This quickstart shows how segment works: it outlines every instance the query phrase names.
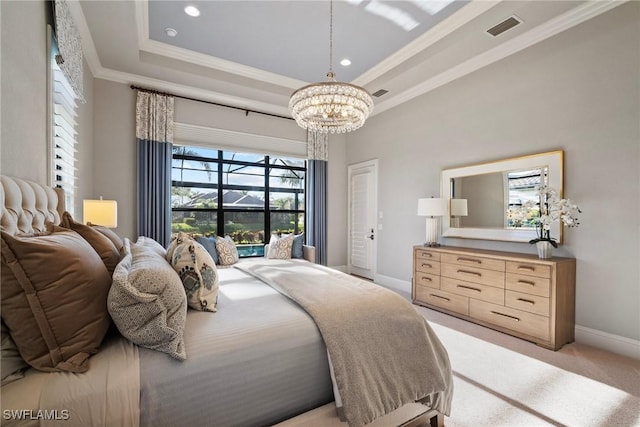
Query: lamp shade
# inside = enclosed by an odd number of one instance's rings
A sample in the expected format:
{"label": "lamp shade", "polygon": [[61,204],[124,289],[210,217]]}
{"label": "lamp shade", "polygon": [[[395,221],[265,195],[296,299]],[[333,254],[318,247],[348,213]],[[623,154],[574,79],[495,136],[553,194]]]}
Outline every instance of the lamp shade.
{"label": "lamp shade", "polygon": [[447,200],[442,198],[435,198],[423,198],[418,200],[417,216],[443,216],[447,214]]}
{"label": "lamp shade", "polygon": [[451,199],[451,216],[467,216],[468,214],[467,199]]}
{"label": "lamp shade", "polygon": [[104,226],[110,228],[117,228],[117,202],[114,200],[93,200],[89,199],[87,200],[83,200],[83,214],[84,222]]}

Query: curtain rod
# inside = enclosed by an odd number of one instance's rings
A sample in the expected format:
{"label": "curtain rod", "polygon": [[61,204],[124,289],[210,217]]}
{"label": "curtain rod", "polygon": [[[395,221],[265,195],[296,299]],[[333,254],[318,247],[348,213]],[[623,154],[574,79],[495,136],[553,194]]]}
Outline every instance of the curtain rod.
{"label": "curtain rod", "polygon": [[145,92],[175,97],[198,102],[229,108],[244,111],[248,117],[249,112],[274,117],[290,120],[294,120],[292,117],[284,116],[276,114],[253,110],[209,101],[194,98],[180,95],[176,95],[171,93],[145,88],[133,85],[129,85],[131,89]]}

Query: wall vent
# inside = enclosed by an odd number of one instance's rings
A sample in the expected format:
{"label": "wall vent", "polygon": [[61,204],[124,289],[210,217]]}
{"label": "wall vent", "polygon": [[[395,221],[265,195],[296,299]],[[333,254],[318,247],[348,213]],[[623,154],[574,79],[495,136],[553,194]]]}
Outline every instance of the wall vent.
{"label": "wall vent", "polygon": [[388,93],[388,90],[380,89],[372,94],[372,96],[376,97],[380,97]]}
{"label": "wall vent", "polygon": [[515,16],[512,16],[485,31],[494,37],[522,23],[522,20]]}

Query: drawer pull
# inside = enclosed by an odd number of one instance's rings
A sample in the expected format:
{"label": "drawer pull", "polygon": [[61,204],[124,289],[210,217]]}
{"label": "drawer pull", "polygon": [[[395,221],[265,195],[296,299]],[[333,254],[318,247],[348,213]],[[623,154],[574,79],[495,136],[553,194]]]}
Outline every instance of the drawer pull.
{"label": "drawer pull", "polygon": [[430,277],[422,276],[421,279],[422,280],[431,282],[433,281]]}
{"label": "drawer pull", "polygon": [[535,271],[535,267],[531,266],[524,265],[520,265],[516,268],[519,270]]}
{"label": "drawer pull", "polygon": [[430,296],[444,300],[448,302],[451,300],[449,298],[434,294],[430,294]]}
{"label": "drawer pull", "polygon": [[423,257],[428,257],[430,258],[434,256],[430,253],[426,252],[422,252],[420,256]]}
{"label": "drawer pull", "polygon": [[460,288],[471,290],[478,292],[482,292],[482,290],[477,288],[472,287],[464,285],[462,285],[458,284],[457,287]]}
{"label": "drawer pull", "polygon": [[482,264],[482,261],[478,259],[469,258],[463,257],[459,257],[458,256],[457,261],[462,261],[473,262],[478,264]]}
{"label": "drawer pull", "polygon": [[465,274],[474,276],[479,277],[483,276],[482,275],[481,273],[471,271],[463,270],[457,270],[457,273]]}
{"label": "drawer pull", "polygon": [[519,301],[530,304],[531,305],[535,305],[535,302],[531,300],[521,298],[517,298],[517,301]]}
{"label": "drawer pull", "polygon": [[431,264],[423,263],[421,265],[422,267],[433,268]]}
{"label": "drawer pull", "polygon": [[520,320],[520,319],[514,316],[509,315],[498,312],[492,310],[491,313],[494,314],[508,318],[517,322],[521,321]]}
{"label": "drawer pull", "polygon": [[535,286],[535,282],[523,280],[518,280],[518,283],[524,284],[532,286]]}

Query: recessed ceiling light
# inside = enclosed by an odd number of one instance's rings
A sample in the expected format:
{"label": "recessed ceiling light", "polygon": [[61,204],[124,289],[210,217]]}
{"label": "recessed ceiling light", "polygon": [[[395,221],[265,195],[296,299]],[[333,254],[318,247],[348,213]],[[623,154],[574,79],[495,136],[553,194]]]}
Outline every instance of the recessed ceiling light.
{"label": "recessed ceiling light", "polygon": [[194,6],[190,5],[184,8],[185,13],[190,16],[195,17],[200,16],[200,12],[199,9]]}
{"label": "recessed ceiling light", "polygon": [[349,59],[345,58],[340,61],[340,64],[343,66],[347,66],[351,65],[351,61]]}
{"label": "recessed ceiling light", "polygon": [[165,32],[167,36],[171,37],[175,37],[177,35],[178,31],[172,28],[165,28]]}

